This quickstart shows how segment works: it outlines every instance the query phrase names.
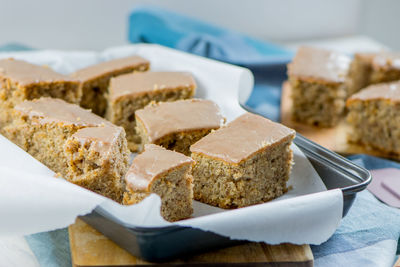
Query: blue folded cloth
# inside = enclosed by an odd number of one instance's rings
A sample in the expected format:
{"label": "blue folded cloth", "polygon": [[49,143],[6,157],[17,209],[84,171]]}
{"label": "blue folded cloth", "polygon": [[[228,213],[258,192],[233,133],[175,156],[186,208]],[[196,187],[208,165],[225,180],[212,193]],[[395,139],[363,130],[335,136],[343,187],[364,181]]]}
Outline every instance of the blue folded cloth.
{"label": "blue folded cloth", "polygon": [[155,43],[174,48],[184,50],[191,53],[227,62],[247,66],[255,66],[269,64],[276,62],[289,61],[293,53],[271,43],[262,42],[258,40],[233,31],[228,30],[169,11],[154,7],[148,7],[144,6],[135,9],[129,17],[129,40],[134,43]]}

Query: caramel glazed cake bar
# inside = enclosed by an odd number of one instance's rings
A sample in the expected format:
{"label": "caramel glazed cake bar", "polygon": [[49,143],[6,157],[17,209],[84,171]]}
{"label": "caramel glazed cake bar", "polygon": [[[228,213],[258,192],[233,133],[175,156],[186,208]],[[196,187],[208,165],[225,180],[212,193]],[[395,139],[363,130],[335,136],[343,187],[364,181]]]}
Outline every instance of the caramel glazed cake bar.
{"label": "caramel glazed cake bar", "polygon": [[42,98],[30,101],[25,101],[15,106],[12,122],[4,128],[5,136],[52,170],[60,174],[69,181],[110,198],[118,202],[122,202],[122,195],[125,187],[123,177],[129,166],[129,155],[124,128],[116,126],[104,119],[74,104],[68,103],[60,99],[50,98]]}

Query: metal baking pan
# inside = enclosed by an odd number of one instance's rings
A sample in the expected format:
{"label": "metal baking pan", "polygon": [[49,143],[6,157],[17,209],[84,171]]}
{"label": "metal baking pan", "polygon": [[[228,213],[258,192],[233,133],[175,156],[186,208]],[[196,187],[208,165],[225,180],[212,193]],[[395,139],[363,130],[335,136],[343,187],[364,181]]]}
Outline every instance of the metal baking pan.
{"label": "metal baking pan", "polygon": [[[140,228],[142,227],[131,228],[126,225],[100,207],[98,207],[91,213],[80,218],[130,253],[145,260],[155,262],[161,261],[184,255],[188,255],[209,250],[243,243],[245,241],[238,241],[227,238],[214,233],[188,227],[176,226],[172,226],[156,228]],[[328,189],[340,188],[343,193],[344,202],[343,213],[343,217],[346,215],[352,204],[357,193],[365,189],[371,180],[371,174],[365,169],[360,167],[343,157],[326,149],[302,136],[298,134],[294,141],[307,157],[318,173]]]}

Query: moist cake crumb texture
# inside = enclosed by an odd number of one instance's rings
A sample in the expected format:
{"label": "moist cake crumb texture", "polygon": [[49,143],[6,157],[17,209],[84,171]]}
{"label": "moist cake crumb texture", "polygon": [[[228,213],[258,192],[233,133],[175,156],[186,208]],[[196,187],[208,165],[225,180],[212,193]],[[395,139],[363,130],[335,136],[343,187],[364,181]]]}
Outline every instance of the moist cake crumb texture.
{"label": "moist cake crumb texture", "polygon": [[369,85],[381,83],[396,81],[400,80],[400,54],[391,52],[382,52],[378,53],[356,53],[352,62],[351,67],[349,73],[348,86],[351,94],[358,92],[359,90],[368,86]]}
{"label": "moist cake crumb texture", "polygon": [[138,203],[152,193],[159,195],[162,201],[161,210],[161,214],[167,221],[175,221],[188,218],[193,213],[192,202],[193,195],[192,186],[192,177],[190,172],[194,162],[191,158],[177,152],[171,151],[156,145],[150,144],[145,146],[145,151],[134,158],[131,166],[128,171],[125,178],[127,186],[127,191],[124,195],[124,204],[128,205]]}
{"label": "moist cake crumb texture", "polygon": [[139,110],[135,113],[137,125],[137,132],[141,138],[141,148],[146,144],[150,143],[159,145],[171,150],[177,151],[186,155],[190,155],[190,146],[212,131],[222,126],[225,120],[221,114],[218,106],[213,102],[209,100],[193,99],[189,100],[183,100],[172,102],[167,102],[154,104],[147,106],[143,109]]}
{"label": "moist cake crumb texture", "polygon": [[106,98],[108,91],[109,82],[111,78],[124,74],[130,73],[135,71],[140,72],[149,70],[150,63],[144,58],[137,56],[132,56],[128,57],[120,58],[107,61],[87,67],[77,71],[70,76],[81,81],[82,98],[80,102],[81,106],[87,109],[91,109],[97,115],[104,116],[107,108],[107,102]]}
{"label": "moist cake crumb texture", "polygon": [[42,98],[31,101],[25,101],[15,107],[12,122],[4,128],[5,136],[55,172],[60,173],[69,181],[110,198],[121,203],[124,187],[123,176],[128,168],[129,152],[126,141],[124,129],[116,126],[96,115],[74,104],[70,104],[60,99],[48,98]]}
{"label": "moist cake crumb texture", "polygon": [[278,197],[287,191],[286,183],[289,178],[292,162],[292,151],[290,147],[296,131],[257,115],[247,113],[225,126],[209,134],[190,147],[192,157],[196,162],[192,172],[194,183],[194,198],[199,201],[223,208],[237,208],[262,203]]}
{"label": "moist cake crumb texture", "polygon": [[26,100],[36,99],[42,97],[50,97],[59,98],[71,103],[79,103],[81,97],[81,93],[79,87],[79,81],[76,80],[58,73],[47,67],[35,65],[24,61],[10,58],[0,60],[0,133],[3,133],[2,128],[4,127],[10,122],[14,106]]}
{"label": "moist cake crumb texture", "polygon": [[289,79],[292,89],[292,118],[296,121],[316,126],[329,127],[336,125],[343,116],[345,109],[345,101],[348,95],[346,84],[346,79],[351,60],[346,56],[339,53],[325,50],[307,47],[300,47],[292,62],[288,66],[288,73]]}
{"label": "moist cake crumb texture", "polygon": [[400,131],[399,127],[400,123],[400,82],[387,83],[379,84],[369,86],[350,97],[347,101],[347,107],[349,111],[347,118],[347,122],[352,126],[352,131],[348,136],[349,143],[357,143],[372,149],[376,149],[400,159]]}
{"label": "moist cake crumb texture", "polygon": [[108,104],[106,118],[115,124],[124,127],[127,135],[128,143],[129,147],[133,152],[138,151],[140,144],[140,137],[136,131],[135,111],[143,108],[151,102],[169,102],[184,99],[188,99],[194,96],[196,88],[196,84],[191,74],[184,72],[138,72],[136,73],[123,75],[111,79],[109,89],[109,93],[107,98]]}

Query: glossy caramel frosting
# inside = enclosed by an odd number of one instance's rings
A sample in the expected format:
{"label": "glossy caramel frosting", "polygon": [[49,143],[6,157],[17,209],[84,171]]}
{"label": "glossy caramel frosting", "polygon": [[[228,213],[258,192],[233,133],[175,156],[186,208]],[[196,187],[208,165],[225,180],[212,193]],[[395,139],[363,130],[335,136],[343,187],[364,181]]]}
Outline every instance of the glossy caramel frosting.
{"label": "glossy caramel frosting", "polygon": [[129,57],[119,58],[103,62],[93,65],[87,67],[79,70],[71,74],[71,77],[75,78],[83,82],[91,80],[103,75],[116,71],[120,71],[129,68],[138,68],[142,66],[144,70],[149,68],[149,61],[141,57],[137,56],[131,56]]}
{"label": "glossy caramel frosting", "polygon": [[373,56],[372,59],[372,64],[375,68],[392,69],[400,69],[400,53],[381,52],[383,53],[378,53]]}
{"label": "glossy caramel frosting", "polygon": [[225,162],[237,164],[253,155],[259,151],[286,140],[294,138],[295,134],[295,131],[281,124],[273,122],[261,116],[249,113],[246,113],[233,121],[226,126],[219,129],[209,134],[196,143],[192,145],[190,149],[192,153],[202,154],[206,156],[225,161]]}
{"label": "glossy caramel frosting", "polygon": [[124,131],[123,127],[109,126],[102,126],[98,127],[88,127],[80,129],[75,133],[71,137],[77,140],[82,144],[90,143],[90,148],[98,152],[101,156],[106,156],[112,151],[111,149],[121,135]]}
{"label": "glossy caramel frosting", "polygon": [[184,72],[137,72],[135,73],[122,75],[111,79],[110,84],[109,90],[110,98],[115,99],[127,95],[135,95],[150,92],[164,90],[173,90],[179,88],[185,87],[195,89],[196,85],[195,81],[190,73]]}
{"label": "glossy caramel frosting", "polygon": [[35,122],[40,123],[49,123],[53,122],[66,124],[68,125],[91,126],[113,125],[108,121],[94,114],[88,110],[86,110],[77,105],[68,103],[60,99],[45,97],[44,97],[30,101],[25,101],[15,106],[15,110],[22,114],[35,119]]}
{"label": "glossy caramel frosting", "polygon": [[195,99],[188,100],[181,100],[173,102],[164,102],[147,106],[143,109],[136,111],[135,115],[137,120],[141,121],[145,128],[150,142],[153,142],[169,134],[173,133],[204,129],[218,129],[224,122],[225,118],[221,115],[219,107],[213,102],[209,100]]}
{"label": "glossy caramel frosting", "polygon": [[10,58],[0,60],[0,78],[9,79],[18,84],[22,86],[27,86],[27,85],[43,83],[58,82],[72,81],[78,83],[78,81],[54,71],[48,67],[36,65],[20,60]]}
{"label": "glossy caramel frosting", "polygon": [[383,83],[379,84],[371,85],[365,88],[353,95],[348,99],[348,103],[350,103],[355,100],[376,100],[383,99],[396,102],[400,101],[400,82],[392,82],[390,83]]}
{"label": "glossy caramel frosting", "polygon": [[326,50],[308,47],[300,47],[297,52],[292,62],[288,66],[288,75],[303,78],[308,78],[332,82],[344,82],[351,62],[350,58],[340,53]]}
{"label": "glossy caramel frosting", "polygon": [[193,164],[194,162],[191,158],[184,155],[180,153],[174,151],[168,150],[159,146],[151,144],[147,144],[145,147],[145,151],[135,157],[130,168],[125,176],[126,182],[129,188],[134,191],[148,191],[150,185],[152,181],[165,172],[177,167],[188,164]]}

